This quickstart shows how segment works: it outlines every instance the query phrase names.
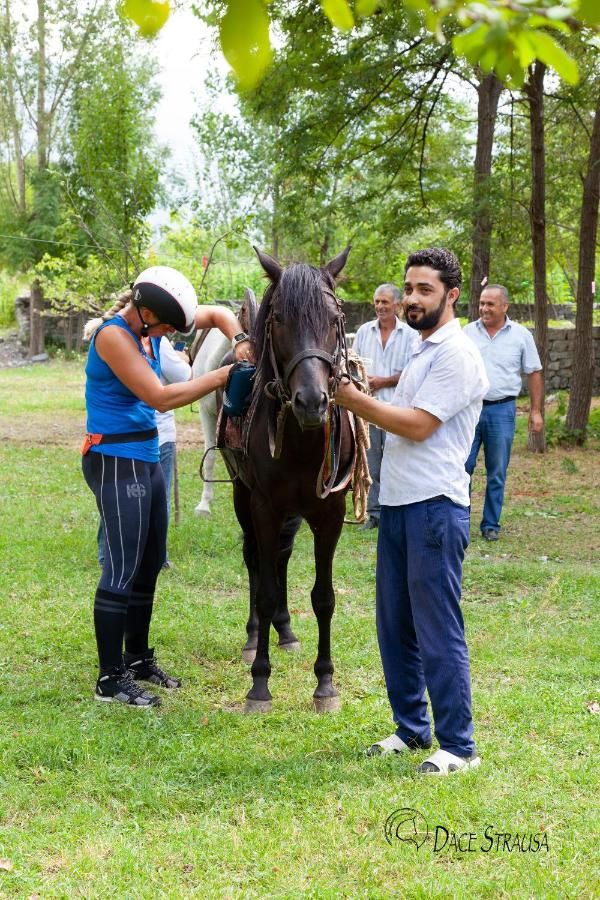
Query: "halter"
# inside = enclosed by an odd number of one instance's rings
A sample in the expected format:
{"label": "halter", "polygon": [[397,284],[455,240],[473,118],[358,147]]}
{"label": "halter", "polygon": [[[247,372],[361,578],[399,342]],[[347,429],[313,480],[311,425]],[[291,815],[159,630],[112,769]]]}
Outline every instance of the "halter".
{"label": "halter", "polygon": [[[265,342],[259,367],[261,371],[264,355],[268,352],[274,378],[265,385],[263,389],[266,396],[280,404],[276,419],[275,430],[270,417],[268,424],[269,447],[272,458],[278,459],[282,451],[286,418],[292,406],[292,401],[289,380],[293,372],[302,360],[312,358],[320,359],[329,365],[330,373],[328,385],[328,413],[326,427],[326,439],[325,456],[317,487],[318,496],[325,497],[332,490],[338,490],[333,486],[338,474],[338,455],[334,447],[339,435],[339,408],[335,406],[333,398],[342,374],[342,362],[345,357],[347,363],[347,350],[345,334],[345,317],[342,310],[342,304],[335,292],[325,285],[322,289],[323,296],[333,298],[338,312],[336,323],[336,345],[333,355],[319,348],[310,348],[299,352],[290,360],[281,376],[274,351],[272,335],[273,307],[269,309],[265,329]],[[258,384],[246,421],[246,450],[249,432],[260,393]],[[325,474],[326,468],[330,473],[329,479]]]}
{"label": "halter", "polygon": [[342,311],[341,301],[331,289],[323,287],[322,294],[333,299],[338,310],[338,316],[336,322],[336,347],[333,355],[319,348],[312,348],[301,351],[294,356],[286,366],[282,376],[280,373],[273,346],[272,333],[273,307],[271,306],[266,322],[266,330],[265,347],[268,351],[274,378],[264,386],[264,392],[270,399],[279,400],[286,409],[291,405],[291,394],[289,383],[291,375],[301,361],[310,358],[317,358],[327,363],[330,369],[331,375],[329,380],[328,399],[332,402],[336,387],[339,382],[342,359],[347,353],[345,334],[345,317]]}

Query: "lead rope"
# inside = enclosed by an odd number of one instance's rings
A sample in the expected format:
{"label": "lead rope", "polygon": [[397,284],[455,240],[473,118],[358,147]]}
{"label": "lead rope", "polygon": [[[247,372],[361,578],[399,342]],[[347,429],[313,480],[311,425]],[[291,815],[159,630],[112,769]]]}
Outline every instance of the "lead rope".
{"label": "lead rope", "polygon": [[[369,426],[367,421],[355,415],[357,451],[354,469],[352,477],[353,507],[354,516],[356,521],[345,520],[345,524],[359,524],[367,520],[367,498],[372,481],[369,471],[367,452],[370,446]],[[361,357],[353,350],[347,350],[346,355],[347,375],[356,387],[364,393],[369,393],[368,378],[365,365]]]}

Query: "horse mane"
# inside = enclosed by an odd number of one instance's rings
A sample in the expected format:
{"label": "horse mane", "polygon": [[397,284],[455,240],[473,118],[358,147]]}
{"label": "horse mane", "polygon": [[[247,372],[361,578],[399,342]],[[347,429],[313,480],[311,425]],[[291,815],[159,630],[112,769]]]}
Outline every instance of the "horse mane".
{"label": "horse mane", "polygon": [[272,377],[273,373],[268,353],[264,353],[267,321],[276,294],[279,304],[279,311],[287,326],[293,327],[301,334],[309,333],[313,335],[317,345],[326,336],[329,325],[329,317],[327,307],[323,297],[323,287],[335,291],[335,281],[327,272],[304,263],[296,263],[283,270],[280,279],[275,283],[270,283],[265,292],[259,308],[252,336],[255,344],[255,355],[263,374],[267,379]]}

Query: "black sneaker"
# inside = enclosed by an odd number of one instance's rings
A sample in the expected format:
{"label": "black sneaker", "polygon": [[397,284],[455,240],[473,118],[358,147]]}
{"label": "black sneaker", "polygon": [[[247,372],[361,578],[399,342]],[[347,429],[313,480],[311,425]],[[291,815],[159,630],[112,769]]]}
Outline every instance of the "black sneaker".
{"label": "black sneaker", "polygon": [[135,680],[143,680],[168,689],[175,689],[181,687],[181,681],[178,679],[165,673],[156,662],[153,649],[150,649],[141,654],[132,654],[125,651],[124,658],[125,664],[129,672]]}
{"label": "black sneaker", "polygon": [[160,705],[160,699],[144,691],[137,685],[129,672],[123,668],[115,668],[112,672],[100,676],[96,684],[95,699],[106,702],[117,702],[142,708],[148,708]]}

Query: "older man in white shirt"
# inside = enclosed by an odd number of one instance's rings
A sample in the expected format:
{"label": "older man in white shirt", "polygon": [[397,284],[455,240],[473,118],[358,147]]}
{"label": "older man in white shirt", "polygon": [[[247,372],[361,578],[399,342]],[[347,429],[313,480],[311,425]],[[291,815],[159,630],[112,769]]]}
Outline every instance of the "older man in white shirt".
{"label": "older man in white shirt", "polygon": [[[419,342],[418,334],[398,317],[401,294],[397,286],[389,282],[378,286],[373,297],[376,319],[366,322],[358,329],[353,346],[357,353],[366,360],[369,385],[372,394],[379,400],[387,403],[391,401],[401,373]],[[367,501],[368,518],[361,530],[378,528],[380,515],[380,473],[386,436],[385,431],[370,424],[370,446],[367,457],[372,482]]]}
{"label": "older man in white shirt", "polygon": [[536,433],[543,428],[542,404],[543,394],[542,365],[533,337],[526,328],[510,320],[507,314],[509,297],[504,285],[490,284],[481,292],[479,308],[480,319],[465,326],[464,332],[476,345],[482,356],[491,387],[483,400],[483,407],[466,467],[468,474],[472,477],[480,449],[483,444],[486,469],[486,492],[480,528],[482,537],[489,541],[498,541],[506,478],[515,433],[516,415],[516,400],[521,391],[523,373],[527,375],[530,400],[529,428]]}
{"label": "older man in white shirt", "polygon": [[434,248],[411,254],[405,266],[404,307],[408,324],[421,333],[422,343],[403,371],[390,406],[363,394],[350,384],[340,385],[335,400],[388,432],[381,474],[381,515],[378,542],[376,589],[377,633],[389,700],[397,728],[394,734],[371,745],[368,754],[398,753],[432,746],[426,691],[431,702],[436,735],[440,748],[417,768],[421,773],[444,775],[480,765],[473,737],[469,658],[460,606],[463,558],[469,539],[469,477],[464,469],[485,394],[489,386],[481,356],[454,319],[454,306],[460,293],[461,273],[456,257],[448,251]]}

